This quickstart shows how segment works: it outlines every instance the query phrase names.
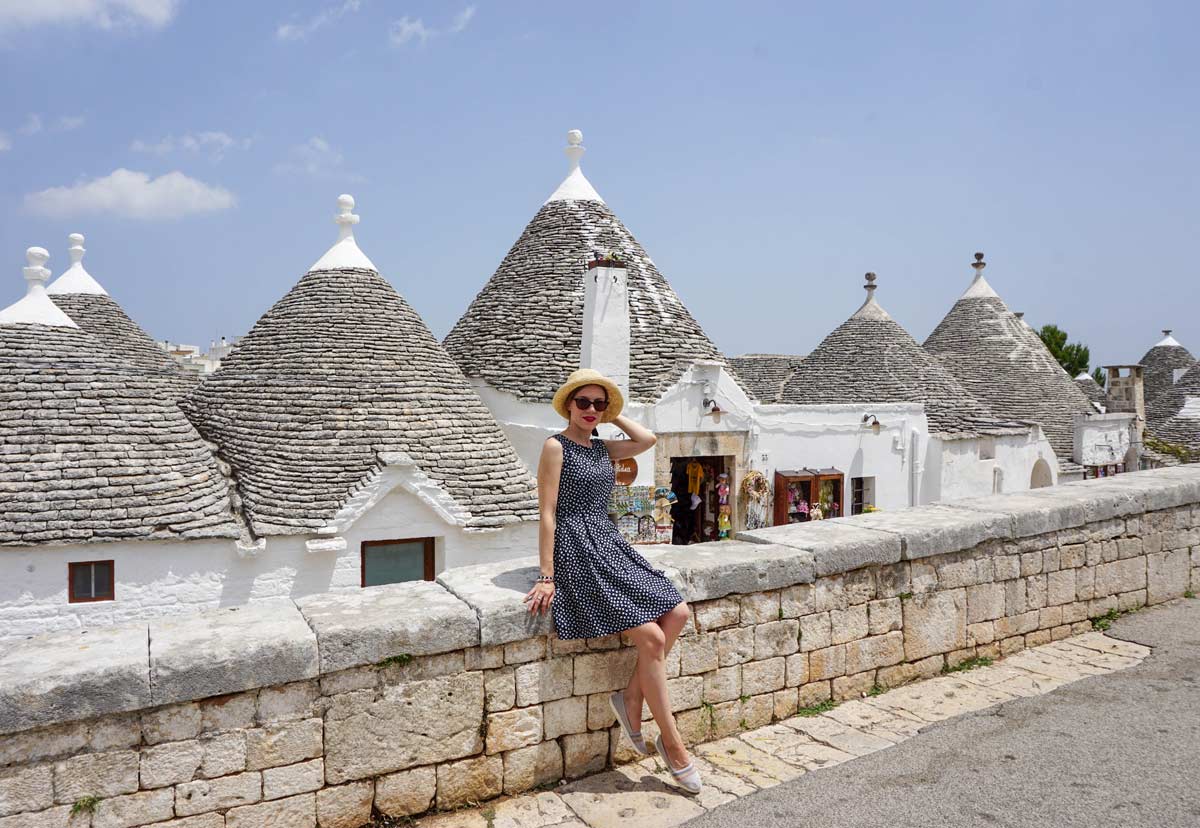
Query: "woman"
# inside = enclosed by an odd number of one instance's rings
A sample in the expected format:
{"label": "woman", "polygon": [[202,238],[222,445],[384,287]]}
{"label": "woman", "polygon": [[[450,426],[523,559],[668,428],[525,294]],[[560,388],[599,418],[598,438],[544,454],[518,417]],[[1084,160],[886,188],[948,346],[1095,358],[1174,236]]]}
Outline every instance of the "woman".
{"label": "woman", "polygon": [[[665,674],[665,658],[689,617],[689,610],[678,591],[660,570],[654,569],[623,537],[606,513],[614,481],[613,461],[638,455],[655,445],[655,434],[619,414],[625,401],[615,382],[589,368],[575,371],[554,395],[553,406],[569,423],[564,431],[545,440],[537,474],[540,512],[540,577],[524,599],[531,613],[552,612],[559,640],[589,638],[625,632],[637,648],[637,662],[626,690],[611,693],[609,701],[617,720],[637,751],[649,753],[640,731],[642,700],[646,702],[662,734],[656,739],[656,750],[681,786],[692,794],[701,791],[700,776],[683,743],[672,715]],[[627,434],[630,439],[608,441],[592,437],[597,422],[611,422]]]}

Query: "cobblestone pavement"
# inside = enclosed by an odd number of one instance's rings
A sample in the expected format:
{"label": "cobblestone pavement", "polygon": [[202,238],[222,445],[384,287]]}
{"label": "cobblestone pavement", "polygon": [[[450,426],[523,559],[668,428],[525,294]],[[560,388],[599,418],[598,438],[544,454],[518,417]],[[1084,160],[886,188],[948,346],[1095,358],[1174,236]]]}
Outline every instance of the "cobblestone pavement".
{"label": "cobblestone pavement", "polygon": [[432,815],[415,823],[422,828],[548,828],[555,825],[589,828],[667,828],[710,813],[703,825],[725,825],[720,808],[734,801],[822,769],[831,768],[906,741],[931,724],[1021,698],[1039,696],[1081,679],[1113,673],[1138,664],[1150,653],[1151,648],[1093,632],[1019,652],[996,663],[911,684],[870,697],[844,702],[814,716],[800,716],[691,748],[706,785],[697,798],[681,793],[658,759],[649,758],[544,791],[494,801],[478,809]]}

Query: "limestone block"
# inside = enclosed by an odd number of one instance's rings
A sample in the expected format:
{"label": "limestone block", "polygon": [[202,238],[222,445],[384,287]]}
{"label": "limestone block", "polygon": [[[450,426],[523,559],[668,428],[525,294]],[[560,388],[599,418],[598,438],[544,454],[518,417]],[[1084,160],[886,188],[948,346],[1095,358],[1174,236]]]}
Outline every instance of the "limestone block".
{"label": "limestone block", "polygon": [[1084,601],[1092,599],[1095,595],[1095,567],[1085,567],[1075,569],[1076,595],[1077,601]]}
{"label": "limestone block", "polygon": [[823,613],[834,609],[844,609],[851,605],[845,586],[845,579],[844,574],[835,574],[820,578],[813,585],[813,601],[816,613]]}
{"label": "limestone block", "polygon": [[1039,612],[1039,629],[1050,629],[1055,628],[1061,625],[1063,613],[1061,606],[1043,608]]}
{"label": "limestone block", "polygon": [[892,564],[901,560],[901,541],[896,534],[859,527],[859,515],[851,519],[843,518],[778,526],[737,533],[737,539],[766,544],[776,544],[811,553],[815,559],[815,573],[817,577],[846,572],[875,564]]}
{"label": "limestone block", "polygon": [[499,562],[453,568],[444,571],[436,577],[436,582],[468,605],[477,614],[481,646],[497,645],[534,637],[543,637],[554,633],[552,618],[549,614],[531,614],[522,599],[535,582],[541,570],[538,556],[528,556]]}
{"label": "limestone block", "polygon": [[904,636],[902,632],[896,631],[847,643],[845,647],[845,671],[849,674],[856,674],[882,667],[894,665],[904,660]]}
{"label": "limestone block", "polygon": [[288,722],[269,725],[246,732],[247,770],[258,770],[296,763],[321,756],[323,748],[323,723],[321,719],[310,719],[297,722]]}
{"label": "limestone block", "polygon": [[720,630],[717,634],[718,662],[720,666],[724,667],[749,661],[754,656],[754,642],[755,636],[753,627],[740,627]]}
{"label": "limestone block", "polygon": [[146,655],[148,644],[146,623],[53,633],[5,642],[0,649],[0,735],[12,734],[48,725],[143,709],[151,705],[150,686]]}
{"label": "limestone block", "polygon": [[513,665],[541,659],[547,657],[548,641],[553,640],[543,637],[536,637],[505,643],[504,648],[504,659],[506,665]]}
{"label": "limestone block", "polygon": [[150,744],[191,739],[195,738],[201,733],[202,715],[199,705],[191,702],[181,704],[171,705],[143,712],[141,716],[141,729],[146,743]]}
{"label": "limestone block", "polygon": [[703,702],[714,703],[735,699],[739,697],[742,691],[741,682],[742,665],[733,665],[706,673],[703,677]]}
{"label": "limestone block", "polygon": [[548,702],[543,705],[543,738],[549,740],[557,739],[562,734],[585,732],[588,728],[588,698],[576,696]]}
{"label": "limestone block", "polygon": [[90,747],[99,751],[115,747],[128,747],[137,745],[140,741],[140,726],[137,715],[119,717],[120,719],[134,719],[134,726],[120,744],[95,745],[90,723],[78,722],[42,728],[0,738],[0,766],[33,762],[73,755]]}
{"label": "limestone block", "polygon": [[[754,658],[759,661],[779,656],[785,656],[796,652],[799,648],[799,634],[800,626],[798,621],[794,619],[785,620],[762,623],[754,627],[755,635]],[[864,607],[863,614],[865,619],[866,612]]]}
{"label": "limestone block", "polygon": [[1027,492],[962,499],[945,504],[950,508],[1006,515],[1011,518],[1014,538],[1024,538],[1064,529],[1081,526],[1088,522],[1088,514],[1084,503],[1075,498],[1036,496],[1037,489]]}
{"label": "limestone block", "polygon": [[697,635],[679,639],[676,645],[679,652],[680,665],[679,669],[680,675],[692,675],[708,672],[718,668],[718,637],[716,633],[704,633]]}
{"label": "limestone block", "polygon": [[140,755],[140,789],[151,789],[168,786],[190,781],[194,778],[202,763],[204,755],[203,745],[197,740],[167,743],[145,748]]}
{"label": "limestone block", "polygon": [[810,682],[798,688],[798,709],[803,709],[819,704],[832,698],[832,691],[831,680]]}
{"label": "limestone block", "polygon": [[320,695],[319,683],[315,681],[304,681],[273,687],[263,687],[258,696],[257,722],[261,724],[283,721],[292,721],[310,718],[313,714],[313,704]]}
{"label": "limestone block", "polygon": [[954,509],[947,505],[924,505],[855,516],[837,520],[852,520],[856,526],[893,533],[901,539],[903,560],[912,560],[937,556],[972,548],[990,539],[1012,537],[1012,518],[1006,514],[977,510]]}
{"label": "limestone block", "polygon": [[785,681],[785,661],[783,657],[777,657],[762,661],[755,661],[742,665],[742,695],[756,695],[783,689]]}
{"label": "limestone block", "polygon": [[72,807],[64,805],[36,812],[28,812],[0,818],[0,828],[89,828],[90,822],[90,815],[83,814],[72,817],[71,813]]}
{"label": "limestone block", "polygon": [[234,732],[202,740],[203,755],[200,773],[206,779],[238,773],[246,769],[246,741],[244,732]]}
{"label": "limestone block", "polygon": [[574,656],[574,695],[585,695],[598,692],[621,689],[627,685],[631,676],[637,655],[636,650],[632,648],[620,649]]}
{"label": "limestone block", "polygon": [[324,785],[324,766],[323,759],[318,758],[309,761],[285,766],[266,769],[262,772],[263,800],[277,799],[318,790]]}
{"label": "limestone block", "polygon": [[914,596],[903,601],[905,658],[909,661],[917,661],[931,655],[947,652],[964,647],[966,642],[966,591],[962,589],[953,590]]}
{"label": "limestone block", "polygon": [[1182,596],[1189,588],[1190,570],[1188,549],[1176,549],[1147,557],[1147,602],[1152,604]]}
{"label": "limestone block", "polygon": [[327,783],[334,784],[396,771],[417,765],[446,761],[479,752],[483,746],[479,730],[483,720],[483,674],[472,672],[389,687],[383,697],[362,710],[348,710],[343,714],[331,709],[325,716],[325,754]]}
{"label": "limestone block", "polygon": [[55,802],[52,769],[51,765],[36,765],[32,766],[0,769],[0,817],[27,811],[39,811],[50,807]]}
{"label": "limestone block", "polygon": [[677,577],[676,584],[687,601],[694,601],[717,599],[734,593],[743,594],[763,592],[812,581],[814,577],[814,563],[812,555],[806,551],[739,536],[737,540],[695,544],[684,547],[669,547],[654,557],[654,565]]}
{"label": "limestone block", "polygon": [[773,715],[774,720],[782,720],[787,718],[793,716],[798,708],[798,690],[794,687],[772,693]]}
{"label": "limestone block", "polygon": [[931,678],[940,674],[945,662],[943,655],[934,655],[915,662],[901,663],[890,667],[880,668],[876,674],[876,682],[884,687],[896,687],[923,678]]}
{"label": "limestone block", "polygon": [[805,684],[809,681],[809,657],[807,653],[796,653],[785,658],[785,687],[792,688]]}
{"label": "limestone block", "polygon": [[1050,630],[1039,630],[1027,634],[1025,639],[1026,643],[1026,647],[1030,648],[1039,646],[1050,643],[1052,639]]}
{"label": "limestone block", "polygon": [[806,616],[802,616],[799,620],[800,624],[800,652],[808,652],[830,646],[832,642],[832,626],[829,612],[824,612]]}
{"label": "limestone block", "polygon": [[787,618],[797,618],[815,611],[814,588],[812,584],[799,584],[780,591],[782,617]]}
{"label": "limestone block", "polygon": [[1045,607],[1047,600],[1047,576],[1042,574],[1031,576],[1025,579],[1026,585],[1026,605],[1028,609],[1039,609]]}
{"label": "limestone block", "polygon": [[781,615],[780,590],[747,594],[739,597],[740,611],[740,624],[745,627],[779,620]]}
{"label": "limestone block", "polygon": [[893,565],[879,567],[876,571],[877,592],[878,598],[894,598],[906,593],[913,591],[911,575],[911,565],[907,562],[901,562]]}
{"label": "limestone block", "polygon": [[837,701],[861,698],[867,695],[875,683],[875,672],[870,672],[838,677],[832,680],[832,698]]}
{"label": "limestone block", "polygon": [[319,681],[321,694],[325,696],[333,696],[358,690],[375,688],[379,683],[379,671],[373,664],[372,666],[353,668],[322,676]]}
{"label": "limestone block", "polygon": [[1147,590],[1136,590],[1118,595],[1118,610],[1124,612],[1140,608],[1146,605]]}
{"label": "limestone block", "polygon": [[201,733],[215,733],[254,727],[258,698],[258,690],[224,695],[202,700],[198,704],[201,715]]}
{"label": "limestone block", "polygon": [[816,681],[829,679],[845,674],[845,645],[836,645],[826,648],[812,651],[809,655],[809,676],[811,680]]}
{"label": "limestone block", "polygon": [[175,792],[171,789],[164,789],[102,799],[96,806],[92,816],[91,828],[128,828],[162,822],[173,818]]}
{"label": "limestone block", "polygon": [[774,693],[764,693],[766,694],[755,695],[741,701],[742,715],[739,725],[744,729],[753,729],[768,725],[772,722],[774,710]]}
{"label": "limestone block", "polygon": [[[934,565],[938,588],[943,590],[969,586],[991,581],[995,576],[990,567],[990,560],[978,559],[971,553],[959,553],[945,556],[929,561]],[[984,569],[984,575],[980,574],[980,564]]]}
{"label": "limestone block", "polygon": [[556,741],[547,741],[536,745],[515,750],[505,753],[503,757],[503,789],[505,794],[517,794],[539,786],[557,781],[563,777],[563,758],[561,749]]}
{"label": "limestone block", "polygon": [[1087,605],[1086,601],[1078,601],[1063,606],[1063,623],[1068,624],[1083,621],[1089,617],[1087,611]]}
{"label": "limestone block", "polygon": [[1056,606],[1073,602],[1076,596],[1075,569],[1066,569],[1047,573],[1047,606]]}
{"label": "limestone block", "polygon": [[1037,629],[1039,622],[1039,610],[1031,610],[1021,614],[1000,618],[993,622],[996,638],[1002,641],[1007,638],[1028,633]]}
{"label": "limestone block", "polygon": [[376,781],[375,792],[375,807],[386,816],[399,817],[422,813],[431,807],[436,793],[436,767],[429,765],[379,777]]}
{"label": "limestone block", "polygon": [[1019,555],[1002,555],[992,559],[994,578],[997,581],[1004,581],[1014,579],[1020,577],[1020,559]]}
{"label": "limestone block", "polygon": [[1005,600],[1005,615],[1015,615],[1025,612],[1028,608],[1026,590],[1026,583],[1024,579],[1019,578],[1014,580],[1004,582]]}
{"label": "limestone block", "polygon": [[298,796],[252,805],[232,808],[226,815],[226,828],[313,828],[317,825],[315,810],[315,794],[307,793]]}
{"label": "limestone block", "polygon": [[297,599],[296,603],[305,620],[315,633],[320,650],[320,669],[323,674],[374,663],[403,654],[414,656],[453,651],[479,645],[479,623],[474,610],[435,582],[415,581],[371,587],[355,591],[317,594]]}
{"label": "limestone block", "polygon": [[197,699],[311,678],[318,674],[317,639],[290,598],[280,598],[184,616],[151,619],[149,649],[153,702],[159,704]]}
{"label": "limestone block", "polygon": [[861,605],[851,606],[843,610],[835,609],[830,611],[831,632],[833,644],[840,644],[866,637],[868,633],[868,609],[866,603]]}
{"label": "limestone block", "polygon": [[602,692],[587,696],[588,710],[588,730],[608,729],[615,721],[615,717],[612,712],[608,700],[610,692]]}
{"label": "limestone block", "polygon": [[742,723],[744,721],[743,706],[740,700],[734,700],[717,704],[710,710],[710,738],[719,739],[747,729]]}
{"label": "limestone block", "polygon": [[724,598],[707,601],[701,601],[691,604],[697,628],[701,633],[737,625],[740,618],[740,605],[736,598]]}
{"label": "limestone block", "polygon": [[542,740],[542,707],[538,706],[520,708],[487,715],[487,725],[486,751],[488,755],[535,744]]}
{"label": "limestone block", "polygon": [[56,804],[70,804],[85,796],[110,797],[139,790],[139,753],[132,750],[104,753],[82,754],[54,763],[54,787]]}
{"label": "limestone block", "polygon": [[483,756],[437,766],[437,806],[441,809],[454,808],[470,802],[484,801],[500,795],[503,789],[503,761],[501,756]]}
{"label": "limestone block", "polygon": [[358,828],[370,822],[375,790],[374,781],[368,780],[335,787],[325,788],[316,792],[316,810],[317,822],[320,828]]}
{"label": "limestone block", "polygon": [[[707,708],[702,707],[683,711],[676,715],[676,725],[687,746],[701,743],[708,740],[712,717]],[[646,744],[652,748],[652,740]]]}
{"label": "limestone block", "polygon": [[900,598],[887,598],[873,601],[868,604],[868,635],[879,635],[902,628],[902,607]]}
{"label": "limestone block", "polygon": [[599,731],[579,734],[570,734],[562,737],[562,743],[564,759],[564,775],[569,779],[573,779],[603,770],[607,762],[609,746],[609,737],[607,731]]}
{"label": "limestone block", "polygon": [[486,708],[488,712],[495,712],[509,709],[515,705],[516,701],[515,668],[511,667],[496,669],[483,672]]}
{"label": "limestone block", "polygon": [[[504,662],[504,647],[499,645],[492,646],[474,647],[464,650],[464,670],[494,669],[502,666]],[[559,642],[565,644],[569,644],[572,642]]]}
{"label": "limestone block", "polygon": [[1038,574],[1043,571],[1042,564],[1042,553],[1038,550],[1027,552],[1020,554],[1020,577],[1026,577]]}
{"label": "limestone block", "polygon": [[567,656],[558,658],[519,665],[515,669],[516,704],[522,707],[562,698],[572,694],[573,678],[573,657]]}
{"label": "limestone block", "polygon": [[177,816],[186,816],[255,803],[261,800],[261,774],[257,772],[248,772],[235,775],[208,780],[200,780],[181,784],[175,787],[175,808]]}
{"label": "limestone block", "polygon": [[[667,680],[667,687],[670,697],[672,713],[701,706],[704,683],[702,676],[686,676]],[[649,716],[649,706],[643,705],[644,718]]]}
{"label": "limestone block", "polygon": [[1167,469],[1158,469],[1146,472],[1134,472],[1120,475],[1100,481],[1086,481],[1090,483],[1103,482],[1106,486],[1116,489],[1124,488],[1135,492],[1139,495],[1142,508],[1148,511],[1156,511],[1194,503],[1200,500],[1200,480],[1193,476],[1189,478],[1189,466],[1180,466]]}

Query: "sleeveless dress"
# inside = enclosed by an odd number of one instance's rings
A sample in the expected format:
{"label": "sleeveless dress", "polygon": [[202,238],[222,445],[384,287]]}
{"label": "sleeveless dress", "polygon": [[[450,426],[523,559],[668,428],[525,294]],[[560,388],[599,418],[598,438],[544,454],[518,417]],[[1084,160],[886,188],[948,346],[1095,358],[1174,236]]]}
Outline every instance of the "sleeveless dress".
{"label": "sleeveless dress", "polygon": [[554,547],[555,594],[551,605],[558,639],[592,638],[614,634],[655,620],[682,602],[682,596],[661,570],[656,569],[627,542],[606,512],[614,481],[614,470],[604,441],[593,437],[588,448],[558,433],[554,436],[563,446],[564,455],[557,502]]}

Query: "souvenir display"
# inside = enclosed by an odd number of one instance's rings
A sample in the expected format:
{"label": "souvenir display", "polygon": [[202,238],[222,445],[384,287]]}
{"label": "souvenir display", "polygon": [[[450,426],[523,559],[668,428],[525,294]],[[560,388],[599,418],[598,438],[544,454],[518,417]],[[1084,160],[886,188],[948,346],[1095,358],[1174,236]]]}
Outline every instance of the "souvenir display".
{"label": "souvenir display", "polygon": [[756,529],[768,526],[768,519],[771,497],[770,485],[765,475],[757,471],[750,471],[745,475],[740,486],[747,529]]}
{"label": "souvenir display", "polygon": [[669,507],[675,500],[675,494],[664,487],[619,485],[614,487],[610,500],[608,511],[621,532],[630,543],[647,544],[670,542],[672,531],[672,520]]}
{"label": "souvenir display", "polygon": [[728,481],[729,474],[725,473],[721,473],[718,477],[717,492],[719,505],[724,505],[728,503],[729,488]]}
{"label": "souvenir display", "polygon": [[731,522],[730,507],[727,505],[721,505],[718,517],[718,539],[723,540],[730,537],[732,527]]}
{"label": "souvenir display", "polygon": [[704,477],[704,468],[697,460],[693,460],[687,464],[688,488],[688,494],[698,495],[700,492],[700,487]]}

